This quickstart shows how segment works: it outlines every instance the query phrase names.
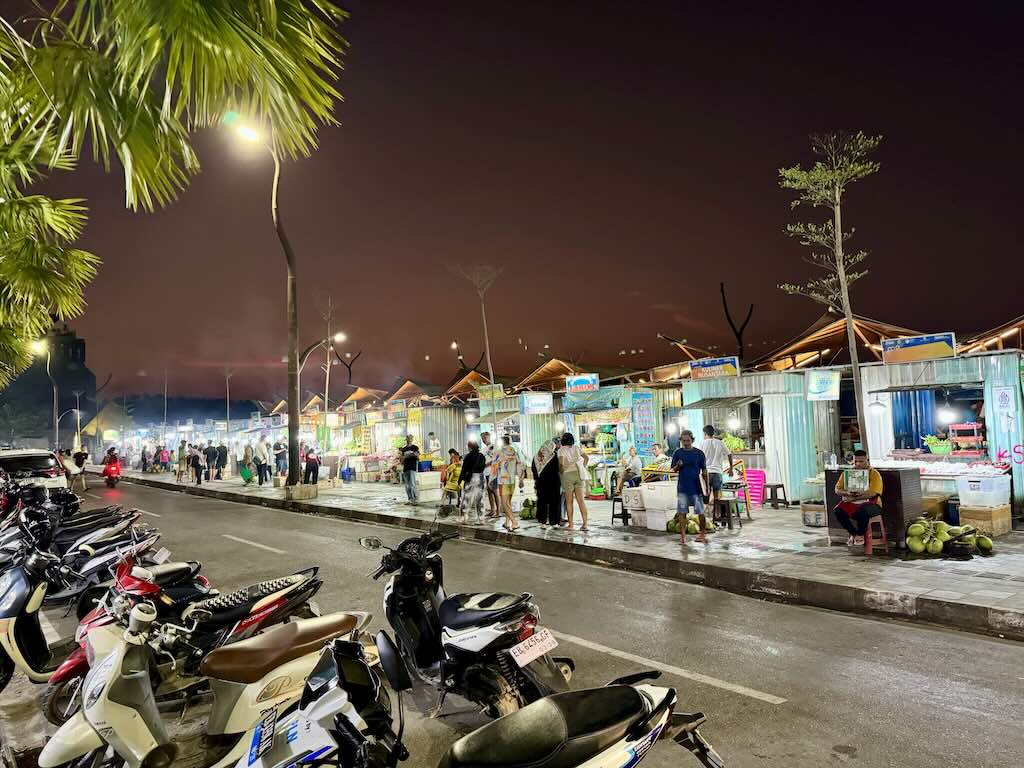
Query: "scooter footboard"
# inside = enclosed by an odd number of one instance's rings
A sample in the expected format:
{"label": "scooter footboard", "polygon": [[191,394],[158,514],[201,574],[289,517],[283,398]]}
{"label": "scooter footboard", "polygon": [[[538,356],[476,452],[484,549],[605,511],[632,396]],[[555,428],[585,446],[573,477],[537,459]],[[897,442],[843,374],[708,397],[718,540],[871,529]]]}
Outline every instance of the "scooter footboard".
{"label": "scooter footboard", "polygon": [[80,710],[70,718],[46,743],[38,759],[39,768],[54,768],[78,759],[95,750],[104,747],[104,743],[98,734],[87,721]]}

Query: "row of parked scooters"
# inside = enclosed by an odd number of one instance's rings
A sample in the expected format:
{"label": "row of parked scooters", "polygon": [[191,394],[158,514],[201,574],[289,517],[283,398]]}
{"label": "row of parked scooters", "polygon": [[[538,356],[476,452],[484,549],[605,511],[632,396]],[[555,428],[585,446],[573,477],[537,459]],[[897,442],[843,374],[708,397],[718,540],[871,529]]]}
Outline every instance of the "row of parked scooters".
{"label": "row of parked scooters", "polygon": [[[574,661],[553,654],[558,640],[539,624],[540,611],[530,594],[475,593],[445,594],[441,547],[459,534],[433,531],[408,538],[392,550],[375,537],[359,539],[362,547],[383,552],[373,579],[389,576],[384,592],[384,611],[396,640],[385,631],[369,634],[369,613],[354,611],[322,614],[313,599],[322,584],[315,567],[223,594],[212,588],[197,562],[167,562],[168,552],[157,548],[161,533],[143,523],[138,512],[114,506],[83,512],[75,494],[0,481],[0,691],[18,669],[33,683],[45,684],[44,715],[59,728],[40,753],[39,766],[162,768],[174,762],[178,748],[167,727],[193,706],[205,706],[204,767],[289,768],[325,765],[385,768],[406,759],[402,693],[420,684],[439,691],[436,715],[450,692],[468,699],[494,720],[455,742],[441,761],[443,767],[619,768],[635,765],[661,737],[687,748],[705,767],[717,768],[723,761],[699,733],[703,714],[676,712],[676,690],[651,684],[658,672],[639,672],[595,689],[570,690]],[[40,625],[40,609],[50,603],[77,610],[79,622],[74,637],[49,647]],[[384,682],[398,695],[395,708]]]}

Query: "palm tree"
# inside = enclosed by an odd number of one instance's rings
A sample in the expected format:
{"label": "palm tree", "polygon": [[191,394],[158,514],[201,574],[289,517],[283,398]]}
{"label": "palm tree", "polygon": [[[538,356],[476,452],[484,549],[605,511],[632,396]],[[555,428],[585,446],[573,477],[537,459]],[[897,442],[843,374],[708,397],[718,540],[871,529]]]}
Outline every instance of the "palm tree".
{"label": "palm tree", "polygon": [[189,137],[195,130],[219,124],[224,114],[235,111],[272,128],[273,150],[283,158],[307,157],[315,148],[318,127],[334,123],[333,110],[341,96],[336,84],[346,44],[338,29],[346,14],[330,0],[203,0],[39,0],[31,16],[11,22],[0,17],[0,388],[31,361],[30,344],[50,324],[50,316],[71,317],[84,309],[83,290],[100,264],[96,256],[72,247],[87,218],[82,199],[57,200],[23,193],[26,186],[52,170],[70,170],[87,143],[96,159],[109,169],[114,158],[124,171],[126,206],[147,211],[173,202],[200,167]]}

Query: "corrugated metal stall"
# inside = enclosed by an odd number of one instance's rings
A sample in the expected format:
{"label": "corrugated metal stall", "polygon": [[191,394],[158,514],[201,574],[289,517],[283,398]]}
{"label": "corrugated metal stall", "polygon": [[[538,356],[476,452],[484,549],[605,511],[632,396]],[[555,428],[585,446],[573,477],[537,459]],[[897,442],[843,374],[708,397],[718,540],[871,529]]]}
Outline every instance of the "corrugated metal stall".
{"label": "corrugated metal stall", "polygon": [[681,408],[681,387],[652,389],[656,419],[656,425],[655,442],[664,446],[666,441],[665,429],[666,415],[666,409]]}
{"label": "corrugated metal stall", "polygon": [[558,414],[544,414],[522,415],[521,420],[521,440],[520,449],[523,456],[527,461],[537,452],[544,440],[550,439],[560,432],[557,425],[562,424],[564,430],[564,422]]}
{"label": "corrugated metal stall", "polygon": [[[1012,477],[1014,509],[1017,514],[1024,508],[1024,465],[1012,461],[1024,448],[1024,399],[1022,395],[1021,367],[1024,356],[1019,350],[973,354],[952,358],[887,365],[882,364],[862,366],[861,375],[866,400],[882,405],[867,407],[867,442],[870,454],[884,457],[894,448],[894,428],[892,416],[893,393],[897,391],[965,384],[983,385],[989,458],[993,461],[1010,461]],[[996,408],[996,392],[1009,398],[1004,408]]]}
{"label": "corrugated metal stall", "polygon": [[837,401],[816,401],[811,403],[814,422],[813,430],[815,451],[818,459],[818,470],[822,469],[824,465],[820,458],[823,454],[827,456],[834,452],[839,457],[841,450],[841,431],[839,405]]}
{"label": "corrugated metal stall", "polygon": [[425,436],[431,432],[435,434],[441,445],[443,459],[447,461],[447,452],[450,448],[454,448],[462,454],[466,452],[466,425],[464,409],[460,406],[431,406],[422,408],[422,438],[425,442]]}

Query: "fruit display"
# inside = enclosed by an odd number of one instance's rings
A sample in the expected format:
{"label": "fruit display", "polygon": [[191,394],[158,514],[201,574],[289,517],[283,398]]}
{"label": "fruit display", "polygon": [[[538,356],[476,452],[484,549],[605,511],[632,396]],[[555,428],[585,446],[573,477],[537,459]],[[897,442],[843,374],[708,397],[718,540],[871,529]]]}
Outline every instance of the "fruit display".
{"label": "fruit display", "polygon": [[990,537],[980,534],[972,525],[952,526],[943,521],[935,521],[922,517],[911,522],[906,529],[906,546],[914,555],[939,555],[944,553],[955,556],[968,556],[976,554],[987,555],[993,552],[993,543]]}
{"label": "fruit display", "polygon": [[524,520],[529,520],[536,519],[536,501],[531,498],[526,498],[522,504],[522,509],[519,514],[519,517]]}
{"label": "fruit display", "polygon": [[[695,535],[700,532],[699,523],[699,517],[693,513],[688,513],[686,520],[686,533],[689,535]],[[676,534],[680,533],[680,523],[678,517],[674,517],[667,522],[666,527],[666,532]],[[715,527],[710,518],[705,518],[705,533],[715,533]]]}

